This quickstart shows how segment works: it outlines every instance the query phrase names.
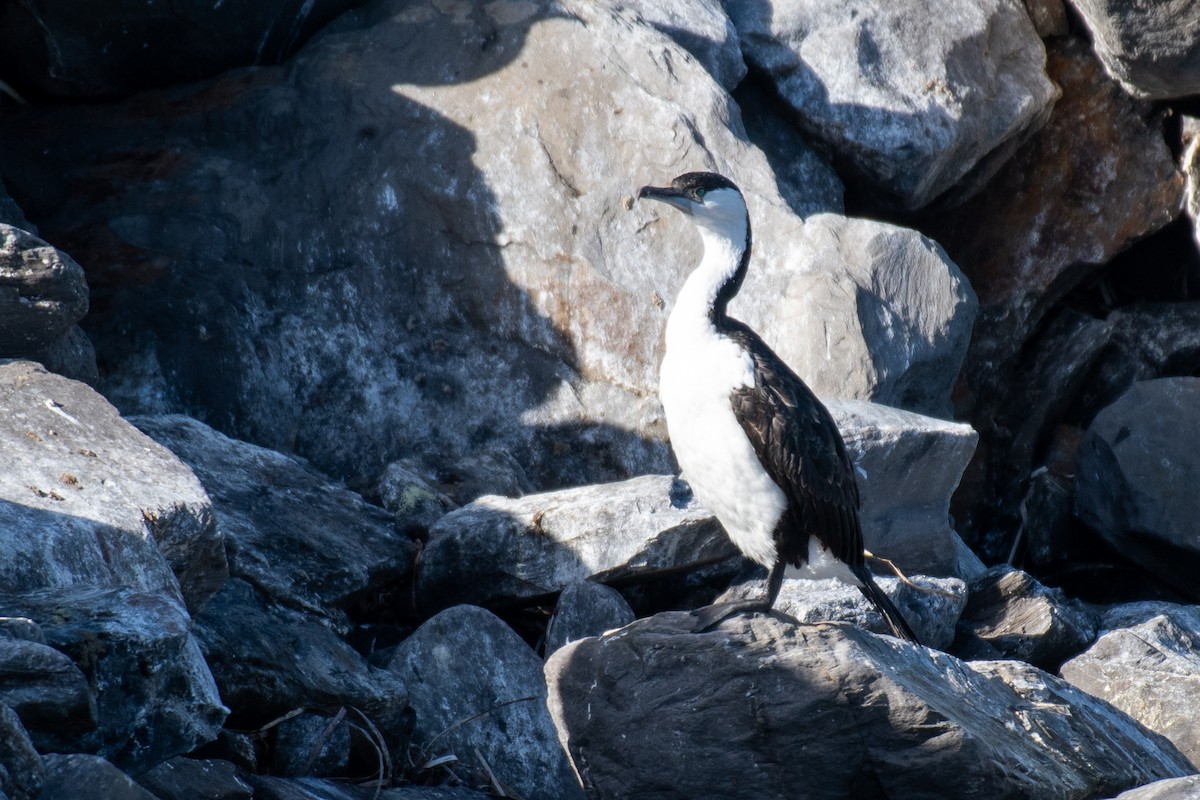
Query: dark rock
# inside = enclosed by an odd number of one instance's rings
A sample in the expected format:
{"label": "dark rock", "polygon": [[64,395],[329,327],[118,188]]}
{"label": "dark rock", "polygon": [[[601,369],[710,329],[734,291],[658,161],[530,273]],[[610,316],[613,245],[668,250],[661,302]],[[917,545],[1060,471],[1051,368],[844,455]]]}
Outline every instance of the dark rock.
{"label": "dark rock", "polygon": [[665,571],[693,567],[730,557],[736,552],[714,517],[688,494],[686,498],[671,497],[671,476],[645,476],[618,483],[582,487],[513,499],[487,496],[443,517],[432,529],[417,572],[420,602],[433,610],[457,603],[497,603],[552,595],[580,580],[646,577]]}
{"label": "dark rock", "polygon": [[307,713],[287,718],[275,726],[270,761],[271,774],[286,777],[344,777],[349,763],[351,743],[350,728],[344,717]]}
{"label": "dark rock", "polygon": [[411,637],[402,642],[389,666],[409,690],[416,719],[413,741],[425,758],[454,753],[463,768],[481,776],[480,760],[485,761],[497,778],[527,800],[564,800],[582,796],[546,709],[546,688],[541,659],[508,626],[487,611],[473,606],[455,606],[426,621]]}
{"label": "dark rock", "polygon": [[560,595],[546,631],[545,652],[546,656],[568,643],[590,636],[594,636],[630,623],[636,618],[634,612],[622,595],[611,587],[592,581],[580,581],[566,587]]}
{"label": "dark rock", "polygon": [[[106,800],[160,800],[102,757],[85,754],[50,754],[43,757],[46,778],[38,800],[80,800],[81,796]],[[86,795],[81,795],[81,791],[86,791]]]}
{"label": "dark rock", "polygon": [[[1035,668],[1018,662],[970,663],[841,624],[797,625],[776,616],[735,616],[710,633],[690,633],[693,622],[687,613],[667,613],[638,621],[614,634],[574,642],[555,653],[546,663],[550,709],[590,797],[791,797],[799,786],[809,798],[904,797],[940,796],[1091,798],[1162,778],[1191,774],[1192,768],[1170,743],[1108,705]],[[662,758],[662,741],[672,742],[672,758]]]}
{"label": "dark rock", "polygon": [[1015,4],[982,0],[970,3],[893,3],[857,2],[850,8],[800,0],[771,3],[743,0],[726,4],[749,64],[768,75],[804,131],[823,141],[836,160],[869,181],[873,187],[907,209],[922,207],[957,183],[993,151],[1007,152],[1028,130],[1037,130],[1057,95],[1045,73],[1045,51],[1027,15]]}
{"label": "dark rock", "polygon": [[1024,544],[1024,549],[1033,565],[1044,566],[1064,558],[1069,551],[1068,531],[1074,504],[1073,485],[1048,471],[1042,471],[1030,477],[1028,491],[1020,506],[1021,522],[1019,534]]}
{"label": "dark rock", "polygon": [[84,675],[66,655],[40,642],[0,638],[0,703],[15,711],[37,748],[43,752],[69,750],[82,744],[86,747],[100,742],[88,742],[86,735],[97,728],[97,710],[95,701]]}
{"label": "dark rock", "polygon": [[84,385],[53,374],[30,362],[0,363],[0,451],[5,453],[5,480],[0,483],[0,594],[14,594],[75,585],[143,590],[182,597],[194,610],[212,596],[227,576],[224,545],[213,520],[211,503],[192,471],[175,456],[125,421],[103,397]]}
{"label": "dark rock", "polygon": [[1109,74],[1134,96],[1158,100],[1200,94],[1200,10],[1190,4],[1144,4],[1127,0],[1070,0],[1090,32],[1095,50]]}
{"label": "dark rock", "polygon": [[1043,39],[1054,36],[1066,36],[1070,30],[1065,6],[1063,0],[1024,0],[1024,6],[1039,36]]}
{"label": "dark rock", "polygon": [[290,0],[266,0],[229,6],[197,0],[119,0],[101,7],[85,2],[33,2],[6,3],[0,9],[0,71],[22,92],[66,98],[88,98],[101,95],[124,94],[144,87],[168,85],[213,75],[235,66],[281,61],[324,24],[355,3],[351,0],[322,0],[300,3]]}
{"label": "dark rock", "polygon": [[250,779],[255,788],[255,800],[485,800],[494,795],[466,787],[407,787],[378,790],[313,778],[288,779],[254,775]]}
{"label": "dark rock", "polygon": [[39,353],[33,354],[30,358],[41,363],[49,370],[68,378],[86,383],[92,387],[99,383],[99,370],[97,365],[95,348],[86,333],[78,325],[70,327],[65,334]]}
{"label": "dark rock", "polygon": [[415,549],[413,542],[397,532],[395,519],[360,496],[332,482],[298,459],[230,438],[187,416],[172,415],[159,417],[134,417],[129,420],[176,454],[193,469],[211,498],[228,551],[230,573],[256,586],[274,602],[308,612],[324,615],[345,626],[344,612],[388,590],[406,595]]}
{"label": "dark rock", "polygon": [[136,781],[160,800],[249,800],[253,795],[253,788],[238,776],[235,766],[231,762],[216,760],[202,760],[178,757],[169,760],[148,771],[136,776]]}
{"label": "dark rock", "polygon": [[201,652],[190,633],[191,621],[181,603],[173,597],[134,590],[71,587],[4,597],[3,604],[38,622],[50,646],[68,655],[83,673],[95,699],[101,755],[124,769],[139,772],[215,738],[227,714]]}
{"label": "dark rock", "polygon": [[1166,737],[1193,763],[1200,761],[1200,725],[1197,721],[1193,705],[1200,687],[1200,608],[1161,603],[1142,602],[1113,608],[1105,615],[1102,635],[1089,649],[1062,665],[1061,676],[1079,688],[1114,705],[1150,729]]}
{"label": "dark rock", "polygon": [[1053,670],[1067,658],[1081,651],[1094,641],[1099,623],[1098,615],[1082,604],[1068,599],[1060,590],[1048,589],[1027,573],[1001,564],[969,582],[967,604],[961,619],[977,637],[987,642],[1007,658],[1014,658]]}
{"label": "dark rock", "polygon": [[0,697],[0,795],[11,800],[36,800],[43,784],[44,770],[40,757],[16,713],[5,704]]}
{"label": "dark rock", "polygon": [[45,637],[37,623],[25,617],[6,617],[0,616],[0,640],[12,640],[45,644]]}
{"label": "dark rock", "polygon": [[408,525],[427,530],[443,516],[457,507],[456,503],[436,485],[436,480],[421,464],[405,459],[388,465],[379,479],[374,490],[384,508],[406,521]]}
{"label": "dark rock", "polygon": [[1177,778],[1165,779],[1134,789],[1122,793],[1111,800],[1195,800],[1200,797],[1200,774]]}
{"label": "dark rock", "polygon": [[404,686],[387,670],[373,670],[361,655],[339,638],[321,618],[277,605],[241,579],[232,579],[196,619],[196,634],[224,700],[242,729],[263,724],[297,708],[323,706],[351,706],[360,709],[384,731],[404,709],[408,698]]}
{"label": "dark rock", "polygon": [[83,270],[71,257],[23,229],[0,223],[0,357],[30,357],[41,353],[64,336],[88,312],[88,289]]}
{"label": "dark rock", "polygon": [[1195,513],[1193,476],[1200,467],[1200,452],[1186,433],[1194,427],[1196,410],[1200,405],[1200,379],[1186,377],[1138,382],[1094,419],[1080,447],[1076,484],[1076,514],[1121,552],[1185,594],[1200,597],[1194,579],[1200,565],[1200,524]]}
{"label": "dark rock", "polygon": [[24,213],[16,202],[10,197],[2,179],[0,179],[0,224],[8,225],[22,229],[36,235],[38,229],[24,217]]}

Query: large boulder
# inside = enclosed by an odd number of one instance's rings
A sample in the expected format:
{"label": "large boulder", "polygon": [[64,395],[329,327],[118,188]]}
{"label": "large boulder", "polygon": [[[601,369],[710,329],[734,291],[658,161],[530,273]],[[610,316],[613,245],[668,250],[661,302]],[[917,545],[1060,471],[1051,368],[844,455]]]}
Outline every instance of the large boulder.
{"label": "large boulder", "polygon": [[38,800],[77,800],[84,786],[90,796],[107,800],[157,800],[154,795],[136,783],[113,764],[99,756],[79,753],[67,754],[49,754],[44,758],[46,778]]}
{"label": "large boulder", "polygon": [[59,340],[88,312],[88,289],[83,269],[71,257],[26,231],[0,222],[0,357],[32,357],[42,353]]}
{"label": "large boulder", "polygon": [[86,735],[97,728],[97,711],[95,699],[84,675],[67,655],[41,642],[9,638],[0,633],[0,703],[16,712],[31,739],[41,751],[69,750],[82,744],[87,748],[93,744]]}
{"label": "large boulder", "polygon": [[[612,634],[573,643],[557,651],[546,663],[550,708],[562,740],[590,797],[846,798],[931,796],[998,798],[1093,798],[1160,779],[1190,774],[1194,768],[1171,744],[1111,706],[1038,669],[1015,661],[970,663],[841,624],[797,625],[777,615],[734,616],[709,633],[693,633],[694,620],[686,613],[666,613],[636,622]],[[671,744],[671,758],[662,758],[664,741]]]}
{"label": "large boulder", "polygon": [[924,206],[963,179],[983,160],[1002,161],[1028,132],[1041,126],[1058,93],[1044,72],[1045,52],[1028,16],[1018,4],[1001,0],[881,2],[870,0],[833,4],[803,0],[737,0],[727,4],[749,63],[769,76],[803,130],[825,143],[838,161],[868,181],[874,189],[907,210]]}
{"label": "large boulder", "polygon": [[4,703],[0,701],[0,798],[7,800],[36,800],[43,785],[44,770],[40,757],[16,713]]}
{"label": "large boulder", "polygon": [[1140,3],[1133,0],[1070,0],[1090,33],[1095,50],[1109,74],[1134,96],[1157,100],[1200,94],[1200,9],[1191,3]]}

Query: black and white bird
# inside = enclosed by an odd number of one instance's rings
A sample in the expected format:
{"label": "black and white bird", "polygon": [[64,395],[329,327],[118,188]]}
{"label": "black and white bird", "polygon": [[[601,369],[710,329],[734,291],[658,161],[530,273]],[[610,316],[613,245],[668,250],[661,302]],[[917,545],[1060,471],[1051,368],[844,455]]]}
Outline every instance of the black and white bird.
{"label": "black and white bird", "polygon": [[772,608],[786,573],[798,577],[835,577],[856,586],[881,611],[895,637],[918,640],[900,613],[875,582],[865,564],[854,467],[831,415],[809,388],[747,325],[727,315],[727,306],[745,280],[751,252],[751,230],[746,203],[739,189],[728,179],[712,172],[680,174],[669,187],[643,186],[637,197],[663,202],[683,212],[698,226],[704,245],[703,259],[686,281],[669,316],[659,387],[672,447],[695,496],[713,512],[740,551],[769,570],[767,597],[714,607],[703,617],[710,626],[737,612]]}

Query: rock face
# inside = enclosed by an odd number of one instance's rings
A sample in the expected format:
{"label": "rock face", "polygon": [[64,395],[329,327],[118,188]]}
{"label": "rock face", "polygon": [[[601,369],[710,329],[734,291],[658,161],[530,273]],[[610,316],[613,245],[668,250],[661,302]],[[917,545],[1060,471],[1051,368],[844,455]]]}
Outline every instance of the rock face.
{"label": "rock face", "polygon": [[1200,774],[1185,777],[1161,780],[1120,794],[1112,800],[1193,800],[1200,795]]}
{"label": "rock face", "polygon": [[983,159],[1003,160],[1024,135],[1041,125],[1058,93],[1044,73],[1045,51],[1026,13],[1015,4],[990,0],[927,3],[909,2],[878,3],[864,0],[834,6],[805,0],[738,0],[727,5],[749,63],[768,74],[806,132],[823,142],[838,160],[907,210],[922,207],[964,178]]}
{"label": "rock face", "polygon": [[24,230],[0,223],[0,357],[34,356],[43,352],[60,339],[88,312],[88,290],[83,269],[69,256]]}
{"label": "rock face", "polygon": [[1096,52],[1109,74],[1134,96],[1158,100],[1200,93],[1200,12],[1190,3],[1161,3],[1143,4],[1126,0],[1069,0],[1081,16],[1091,35]]}
{"label": "rock face", "polygon": [[1189,430],[1200,400],[1200,378],[1166,378],[1138,383],[1095,418],[1079,449],[1076,508],[1081,519],[1129,556],[1161,574],[1185,592],[1195,594],[1195,583],[1189,578],[1200,561],[1200,526],[1194,513],[1191,475],[1200,467],[1195,447],[1182,432]]}
{"label": "rock face", "polygon": [[530,800],[565,800],[582,797],[564,752],[558,747],[553,724],[546,709],[546,689],[541,659],[505,624],[485,610],[470,606],[456,606],[435,615],[400,645],[389,666],[410,690],[415,717],[414,740],[428,758],[455,753],[466,769],[478,772],[480,755],[499,779]]}
{"label": "rock face", "polygon": [[1200,761],[1200,726],[1191,710],[1192,699],[1200,685],[1200,608],[1147,602],[1114,607],[1104,618],[1104,633],[1088,650],[1063,664],[1061,670],[1063,678],[1086,692],[1109,702],[1146,726],[1168,738],[1194,764]]}
{"label": "rock face", "polygon": [[38,796],[44,780],[44,769],[39,756],[16,714],[5,703],[0,703],[0,796],[14,800],[33,800]]}
{"label": "rock face", "polygon": [[[550,707],[561,737],[590,797],[789,797],[802,785],[806,797],[927,796],[932,785],[940,796],[1091,798],[1164,778],[1190,774],[1193,768],[1171,744],[1110,706],[1037,669],[1013,662],[969,663],[840,624],[795,625],[773,616],[734,617],[709,634],[690,633],[690,615],[670,613],[639,621],[611,635],[578,641],[556,652],[546,664]],[[661,758],[662,741],[672,741],[673,758]],[[963,704],[962,691],[974,698]]]}
{"label": "rock face", "polygon": [[92,796],[105,798],[109,800],[155,800],[155,796],[140,786],[105,759],[88,754],[50,754],[45,757],[46,769],[46,779],[39,797],[43,800],[73,800],[79,797],[81,787],[85,787]]}
{"label": "rock face", "polygon": [[67,750],[81,742],[90,745],[87,734],[95,730],[97,723],[96,703],[84,675],[66,655],[40,642],[6,638],[0,634],[0,703],[16,712],[23,726],[36,746],[42,751]]}
{"label": "rock face", "polygon": [[636,615],[620,593],[606,585],[590,581],[581,581],[567,587],[559,597],[553,616],[547,626],[545,652],[547,656],[564,645],[576,640],[597,635],[633,622]]}

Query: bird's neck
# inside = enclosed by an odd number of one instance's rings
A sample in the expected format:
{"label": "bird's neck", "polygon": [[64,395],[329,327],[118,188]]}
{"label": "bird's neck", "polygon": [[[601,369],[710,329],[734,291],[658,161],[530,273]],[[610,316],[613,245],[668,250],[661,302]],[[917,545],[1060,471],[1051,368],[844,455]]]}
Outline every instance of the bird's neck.
{"label": "bird's neck", "polygon": [[700,227],[704,248],[704,254],[699,266],[694,269],[678,295],[667,325],[667,343],[669,348],[673,340],[682,344],[685,340],[697,335],[699,329],[720,328],[726,319],[726,306],[739,290],[747,270],[751,244],[750,222],[744,216],[718,229]]}

